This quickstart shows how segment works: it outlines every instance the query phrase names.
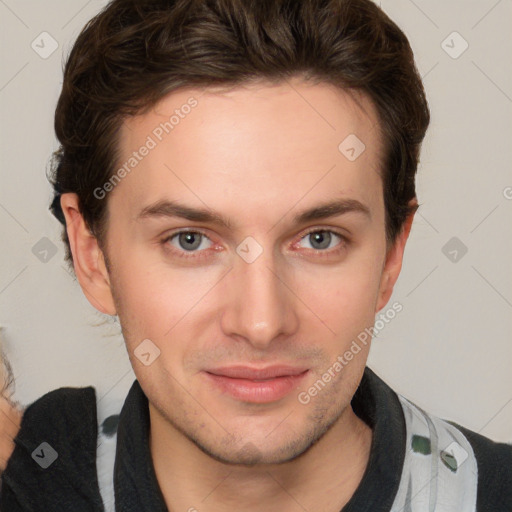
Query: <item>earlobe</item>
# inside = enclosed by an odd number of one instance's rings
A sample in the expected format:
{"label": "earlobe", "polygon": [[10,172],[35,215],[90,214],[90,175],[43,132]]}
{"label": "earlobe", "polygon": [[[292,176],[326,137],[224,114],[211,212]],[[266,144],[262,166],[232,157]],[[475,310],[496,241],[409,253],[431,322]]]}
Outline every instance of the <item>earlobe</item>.
{"label": "earlobe", "polygon": [[66,193],[61,195],[61,205],[66,221],[66,227],[72,254],[75,273],[83,291],[91,305],[101,312],[112,316],[116,314],[116,310],[110,286],[110,281],[103,254],[96,238],[87,227],[80,211],[79,200],[77,195],[73,193]]}
{"label": "earlobe", "polygon": [[[409,236],[415,212],[415,209],[406,219],[399,234],[398,234],[394,243],[387,252],[385,264],[383,269],[375,314],[379,311],[386,305],[390,298],[395,284],[397,280],[401,270],[403,258],[406,242]],[[410,206],[417,205],[416,198],[409,202]]]}

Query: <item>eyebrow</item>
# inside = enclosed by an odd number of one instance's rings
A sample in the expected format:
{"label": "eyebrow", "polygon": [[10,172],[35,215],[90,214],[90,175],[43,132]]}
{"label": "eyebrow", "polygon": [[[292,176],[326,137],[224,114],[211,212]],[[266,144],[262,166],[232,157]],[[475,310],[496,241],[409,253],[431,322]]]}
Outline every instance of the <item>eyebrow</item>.
{"label": "eyebrow", "polygon": [[[135,220],[137,221],[149,218],[170,217],[182,218],[190,221],[207,223],[220,226],[233,231],[233,224],[229,219],[218,213],[206,208],[195,208],[181,204],[176,201],[160,200],[145,207],[136,215]],[[292,221],[294,225],[304,224],[308,222],[320,220],[349,213],[357,213],[362,214],[369,219],[371,218],[371,212],[368,206],[355,199],[350,199],[340,199],[320,204],[296,214]]]}

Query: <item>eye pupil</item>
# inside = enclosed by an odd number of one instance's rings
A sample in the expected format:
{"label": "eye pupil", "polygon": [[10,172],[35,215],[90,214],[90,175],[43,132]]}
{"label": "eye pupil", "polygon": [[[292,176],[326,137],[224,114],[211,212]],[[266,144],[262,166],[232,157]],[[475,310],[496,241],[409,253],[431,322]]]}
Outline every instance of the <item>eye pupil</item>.
{"label": "eye pupil", "polygon": [[[179,233],[179,241],[180,245],[183,249],[188,251],[196,249],[199,247],[201,240],[201,234],[192,232]],[[190,243],[192,245],[186,245]]]}
{"label": "eye pupil", "polygon": [[[319,231],[309,234],[312,238],[312,246],[316,249],[324,249],[329,247],[331,240],[331,233],[327,231]],[[321,247],[315,247],[315,243],[319,242],[320,246]]]}

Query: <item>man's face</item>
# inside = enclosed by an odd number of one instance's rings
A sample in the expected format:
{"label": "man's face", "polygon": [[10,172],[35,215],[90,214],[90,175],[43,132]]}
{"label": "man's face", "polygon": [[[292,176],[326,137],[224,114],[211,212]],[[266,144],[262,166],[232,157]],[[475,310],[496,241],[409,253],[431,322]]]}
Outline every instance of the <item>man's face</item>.
{"label": "man's face", "polygon": [[[274,463],[289,460],[304,452],[348,411],[366,364],[369,346],[364,346],[306,405],[298,399],[299,393],[306,392],[344,354],[364,329],[373,325],[376,311],[381,308],[379,294],[386,255],[385,216],[381,178],[379,174],[380,142],[376,113],[369,101],[361,97],[364,113],[350,96],[325,84],[311,86],[299,81],[292,85],[242,87],[226,92],[189,90],[172,93],[149,113],[127,120],[121,131],[119,168],[143,145],[153,146],[107,197],[109,216],[107,246],[112,291],[134,372],[150,402],[152,422],[162,422],[192,441],[205,452],[222,461]],[[256,382],[211,375],[233,365],[259,369],[278,365],[291,366],[299,376],[282,377]],[[229,221],[229,227],[212,222],[150,212],[152,205],[170,201],[186,208],[209,210]],[[297,215],[335,201],[348,201],[344,213],[296,222]],[[340,142],[353,133],[367,148],[354,160],[339,149]],[[169,134],[157,128],[179,109],[181,117]],[[182,108],[192,96],[198,101],[194,108]]]}

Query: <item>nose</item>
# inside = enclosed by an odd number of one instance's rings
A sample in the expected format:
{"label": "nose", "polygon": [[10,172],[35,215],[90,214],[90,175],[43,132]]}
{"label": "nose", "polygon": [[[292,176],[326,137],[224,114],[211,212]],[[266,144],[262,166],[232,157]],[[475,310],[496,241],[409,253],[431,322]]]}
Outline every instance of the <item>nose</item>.
{"label": "nose", "polygon": [[278,266],[270,252],[265,251],[254,261],[248,262],[236,254],[232,271],[229,274],[225,284],[226,301],[221,326],[226,336],[242,338],[256,349],[267,350],[274,340],[295,333],[298,323],[295,307],[297,300],[292,290],[291,273],[286,271],[282,262]]}

